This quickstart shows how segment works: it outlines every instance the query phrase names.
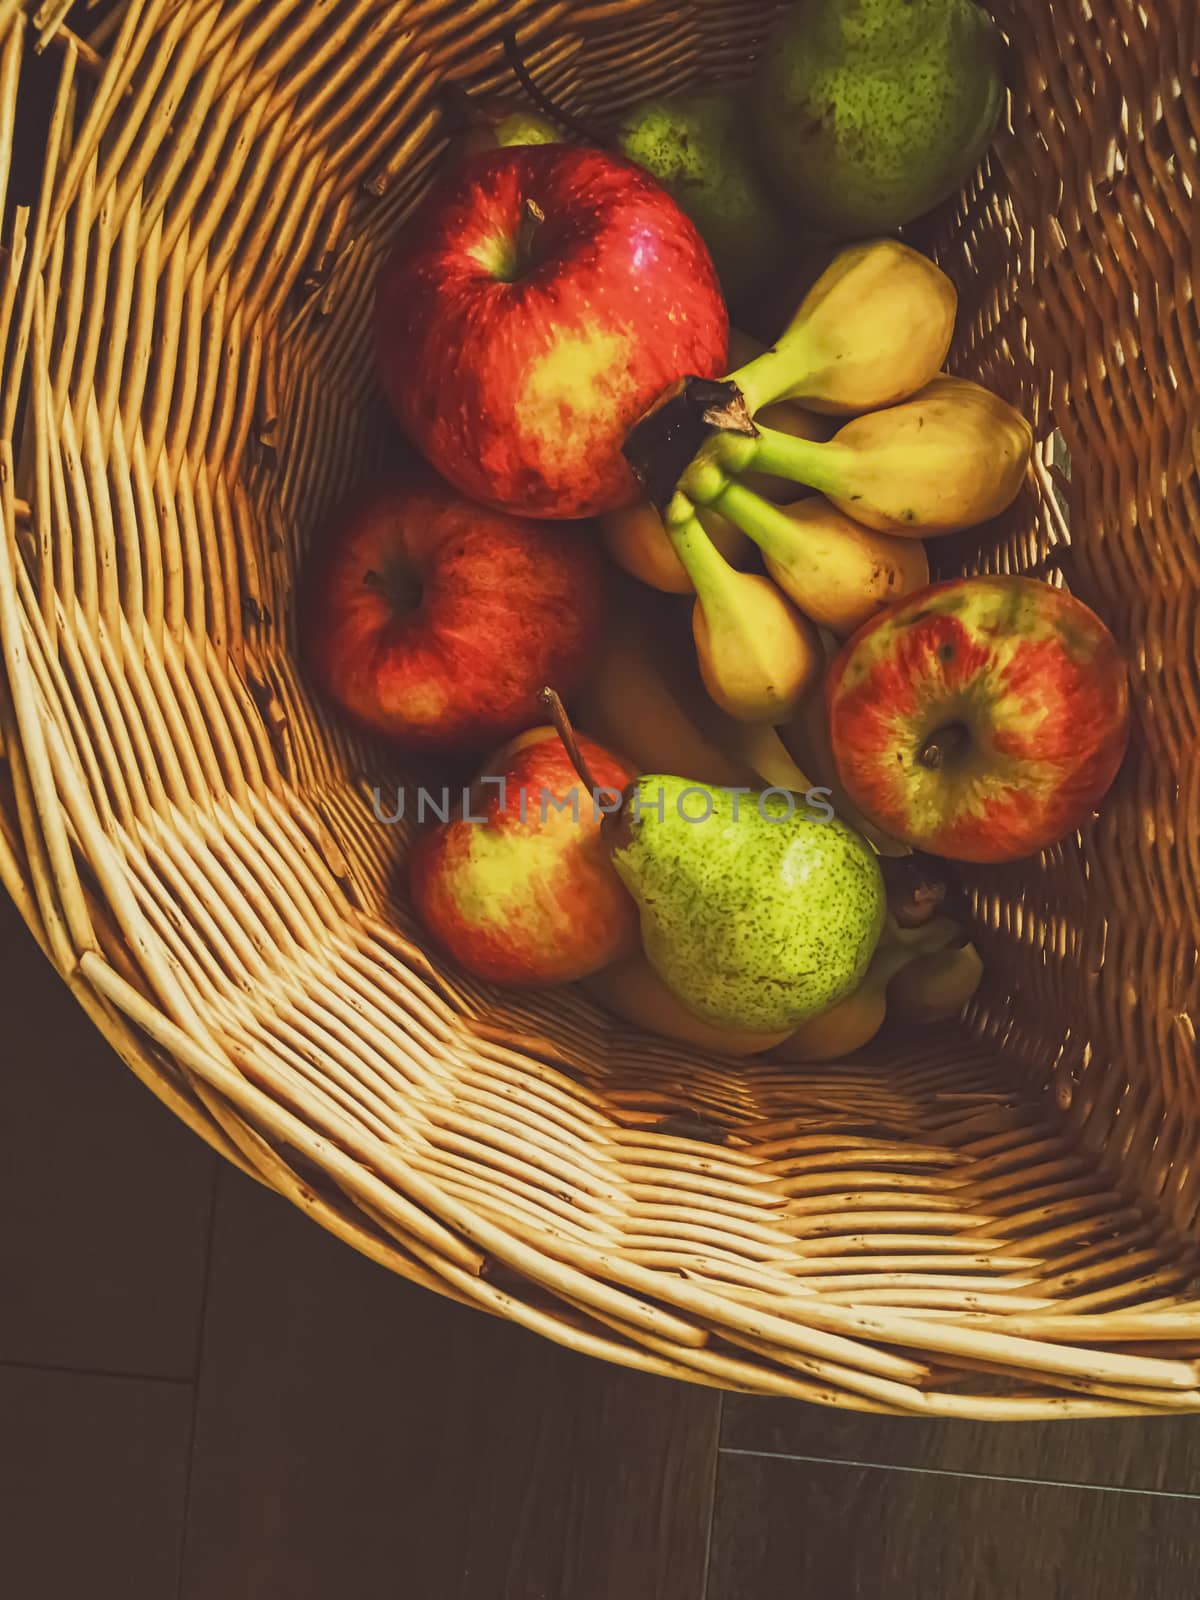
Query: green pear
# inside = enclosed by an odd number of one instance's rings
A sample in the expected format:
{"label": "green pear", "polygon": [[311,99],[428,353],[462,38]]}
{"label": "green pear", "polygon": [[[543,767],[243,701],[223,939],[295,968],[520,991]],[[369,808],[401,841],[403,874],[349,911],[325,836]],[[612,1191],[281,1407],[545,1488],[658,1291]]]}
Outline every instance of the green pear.
{"label": "green pear", "polygon": [[696,1016],[727,1027],[767,1033],[790,1030],[853,992],[864,978],[884,926],[888,902],[878,858],[863,838],[836,818],[818,790],[801,796],[778,788],[755,792],[701,786],[674,776],[646,775],[626,789],[620,810],[605,821],[613,865],[639,908],[643,946],[648,961],[673,994]]}
{"label": "green pear", "polygon": [[709,92],[643,101],[626,113],[614,137],[620,153],[649,172],[692,220],[709,248],[727,297],[735,297],[768,278],[789,254],[788,238],[778,213],[778,204],[753,164],[745,108],[728,92]]}
{"label": "green pear", "polygon": [[973,0],[797,0],[780,20],[763,56],[751,101],[762,168],[778,192],[807,224],[843,238],[861,238],[895,229],[931,210],[962,186],[980,162],[996,130],[1005,99],[1003,35]]}
{"label": "green pear", "polygon": [[483,152],[505,147],[564,143],[563,135],[547,117],[518,100],[499,97],[474,97],[455,84],[450,84],[442,92],[443,111],[453,131],[449,154],[452,162]]}

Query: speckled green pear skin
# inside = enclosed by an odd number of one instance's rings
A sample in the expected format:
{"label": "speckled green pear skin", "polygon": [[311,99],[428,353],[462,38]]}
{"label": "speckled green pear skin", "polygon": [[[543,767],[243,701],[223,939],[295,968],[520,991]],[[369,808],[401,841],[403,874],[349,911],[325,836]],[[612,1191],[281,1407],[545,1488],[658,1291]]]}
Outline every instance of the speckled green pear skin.
{"label": "speckled green pear skin", "polygon": [[763,172],[799,218],[844,240],[888,232],[928,212],[967,182],[991,142],[1004,104],[1004,42],[999,30],[974,0],[798,0],[780,20],[763,55],[752,105]]}
{"label": "speckled green pear skin", "polygon": [[776,199],[754,166],[748,109],[729,93],[710,92],[641,102],[626,113],[617,132],[617,145],[628,159],[643,167],[662,185],[698,228],[709,249],[726,293],[735,295],[764,280],[788,255],[787,239]]}
{"label": "speckled green pear skin", "polygon": [[887,897],[877,857],[863,839],[839,820],[825,820],[825,810],[777,790],[757,794],[705,788],[671,776],[645,775],[630,790],[611,833],[612,860],[619,875],[638,905],[644,950],[651,965],[684,1005],[699,1017],[734,1028],[772,1032],[793,1028],[853,992],[864,976],[884,927]]}

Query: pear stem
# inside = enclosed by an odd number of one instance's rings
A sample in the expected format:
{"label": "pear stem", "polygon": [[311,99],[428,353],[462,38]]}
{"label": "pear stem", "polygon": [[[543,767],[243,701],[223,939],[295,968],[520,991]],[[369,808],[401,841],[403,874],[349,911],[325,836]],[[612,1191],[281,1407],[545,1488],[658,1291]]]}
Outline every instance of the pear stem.
{"label": "pear stem", "polygon": [[[758,431],[749,459],[735,469],[740,472],[751,469],[769,473],[818,490],[833,497],[845,497],[846,478],[838,468],[845,451],[836,442],[818,443],[757,425]],[[727,444],[722,438],[717,445],[718,458],[724,460]],[[735,442],[740,446],[747,442],[739,439]]]}
{"label": "pear stem", "polygon": [[579,778],[590,793],[599,793],[600,789],[583,756],[576,734],[560,698],[554,689],[547,686],[540,690],[537,697],[540,703],[548,709],[556,731]]}

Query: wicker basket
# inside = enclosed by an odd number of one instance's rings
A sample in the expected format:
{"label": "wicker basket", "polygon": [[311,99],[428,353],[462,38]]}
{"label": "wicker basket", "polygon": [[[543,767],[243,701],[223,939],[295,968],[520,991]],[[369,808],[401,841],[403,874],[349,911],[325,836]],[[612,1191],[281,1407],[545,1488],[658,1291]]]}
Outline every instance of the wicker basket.
{"label": "wicker basket", "polygon": [[[65,27],[66,0],[0,0],[0,197],[14,156],[41,175],[32,206],[6,196],[0,286],[0,636],[3,648],[0,874],[65,982],[138,1076],[217,1150],[399,1275],[604,1359],[709,1385],[873,1410],[998,1419],[1200,1410],[1200,1124],[1197,1120],[1200,902],[1200,329],[1194,291],[1200,121],[1200,14],[1193,0],[1002,0],[998,14],[1016,43],[1012,119],[983,180],[937,223],[932,246],[963,294],[954,366],[1020,404],[1038,431],[1036,479],[1012,516],[951,559],[1063,579],[1113,625],[1132,662],[1138,733],[1124,774],[1094,827],[1038,861],[970,879],[989,978],[966,1022],[851,1066],[795,1070],[709,1060],[620,1028],[572,993],[518,1000],[466,981],[425,950],[397,884],[408,833],[373,819],[371,788],[402,781],[393,761],[328,720],[293,667],[291,589],[311,526],[388,449],[389,427],[370,372],[370,287],[381,253],[426,186],[446,142],[436,96],[447,78],[491,89],[508,82],[497,30],[514,22],[536,74],[569,105],[601,122],[634,96],[748,68],[770,4],[393,0],[126,0]],[[57,84],[44,126],[23,87],[34,70]]]}

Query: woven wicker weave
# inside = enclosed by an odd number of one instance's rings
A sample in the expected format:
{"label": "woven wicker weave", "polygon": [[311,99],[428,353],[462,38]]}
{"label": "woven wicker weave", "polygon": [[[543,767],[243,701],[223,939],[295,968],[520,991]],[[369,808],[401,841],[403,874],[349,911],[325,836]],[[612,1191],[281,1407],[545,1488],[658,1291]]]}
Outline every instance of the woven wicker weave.
{"label": "woven wicker weave", "polygon": [[[0,289],[0,737],[0,875],[71,990],[140,1078],[216,1149],[398,1274],[610,1361],[703,1383],[869,1409],[997,1419],[1200,1409],[1200,1139],[1195,1026],[1200,1015],[1200,328],[1196,303],[1200,16],[1194,0],[1003,0],[998,14],[1015,41],[1013,119],[982,182],[939,220],[934,248],[963,295],[955,367],[1018,402],[1038,428],[1037,480],[1009,519],[949,559],[1061,578],[1108,620],[1130,652],[1138,728],[1129,765],[1094,828],[1039,861],[971,879],[989,977],[965,1027],[933,1032],[854,1069],[719,1064],[617,1027],[576,996],[513,1000],[458,979],[427,954],[396,883],[408,833],[375,821],[370,795],[403,775],[325,717],[294,668],[290,591],[311,527],[386,451],[389,429],[371,377],[370,287],[382,252],[428,181],[445,143],[436,92],[448,77],[487,89],[507,82],[497,30],[515,21],[535,72],[566,103],[600,123],[636,95],[746,69],[773,9],[767,4],[395,0],[127,0],[65,29],[63,0],[0,0],[0,198],[20,131],[17,170],[42,174],[33,205],[4,200]],[[29,72],[57,77],[50,125],[25,134]]]}

